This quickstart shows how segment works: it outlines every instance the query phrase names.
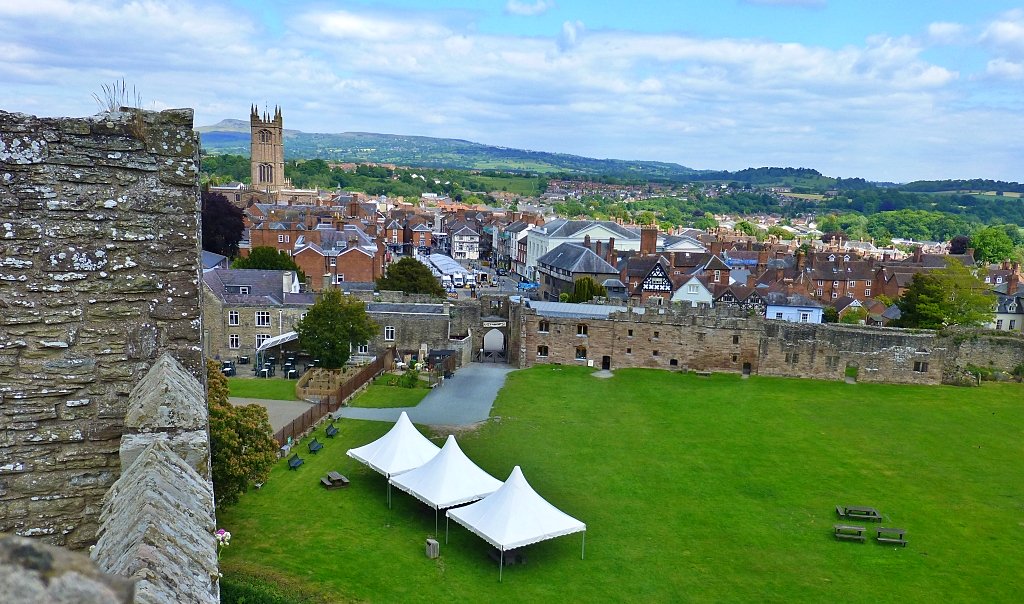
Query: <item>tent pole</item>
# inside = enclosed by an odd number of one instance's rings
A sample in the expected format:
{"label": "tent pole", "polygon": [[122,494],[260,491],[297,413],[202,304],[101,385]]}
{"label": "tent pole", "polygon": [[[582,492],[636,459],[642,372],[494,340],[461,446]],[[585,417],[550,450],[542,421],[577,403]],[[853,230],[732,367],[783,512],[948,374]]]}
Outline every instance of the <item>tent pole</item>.
{"label": "tent pole", "polygon": [[504,550],[499,548],[499,582],[503,581],[502,580],[502,576],[504,556]]}
{"label": "tent pole", "polygon": [[445,541],[446,545],[448,543],[449,527],[449,518],[446,513],[446,537]]}
{"label": "tent pole", "polygon": [[584,530],[583,534],[581,550],[581,559],[585,559],[585,532]]}
{"label": "tent pole", "polygon": [[388,481],[387,495],[387,499],[389,510],[391,507],[391,486],[390,481]]}
{"label": "tent pole", "polygon": [[435,508],[435,536],[437,535],[438,529],[438,510],[439,509]]}

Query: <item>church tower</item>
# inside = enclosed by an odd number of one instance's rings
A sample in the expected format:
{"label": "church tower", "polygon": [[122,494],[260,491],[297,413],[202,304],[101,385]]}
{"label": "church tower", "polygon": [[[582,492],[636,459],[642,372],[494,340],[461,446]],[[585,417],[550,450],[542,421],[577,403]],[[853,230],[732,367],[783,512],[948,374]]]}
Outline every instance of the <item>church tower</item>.
{"label": "church tower", "polygon": [[251,182],[253,188],[266,191],[276,192],[291,185],[284,177],[284,169],[283,122],[280,108],[276,106],[273,118],[265,112],[261,118],[254,104],[251,109],[250,121],[251,129]]}

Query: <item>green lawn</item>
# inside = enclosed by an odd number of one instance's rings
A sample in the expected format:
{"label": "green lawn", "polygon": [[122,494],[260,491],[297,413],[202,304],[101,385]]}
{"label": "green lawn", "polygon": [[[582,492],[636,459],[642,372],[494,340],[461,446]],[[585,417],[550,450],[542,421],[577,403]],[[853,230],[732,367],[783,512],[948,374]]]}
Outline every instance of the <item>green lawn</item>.
{"label": "green lawn", "polygon": [[241,377],[232,377],[228,379],[230,396],[235,397],[257,398],[275,400],[299,400],[295,393],[296,381],[280,378],[270,378],[266,379]]}
{"label": "green lawn", "polygon": [[390,385],[396,376],[390,374],[381,377],[389,379],[378,378],[348,404],[353,407],[390,408],[416,406],[430,391],[428,382],[420,380],[421,385],[415,388],[406,388],[394,385]]}
{"label": "green lawn", "polygon": [[[580,534],[528,546],[528,565],[508,567],[501,585],[484,541],[453,523],[447,545],[441,516],[441,559],[426,559],[423,542],[434,530],[433,510],[396,490],[392,510],[385,505],[386,480],[344,455],[347,449],[374,440],[390,425],[341,419],[341,433],[295,472],[279,463],[263,489],[246,494],[238,505],[219,512],[218,525],[233,532],[232,545],[224,551],[223,572],[229,585],[240,574],[278,577],[304,585],[327,600],[389,602],[491,601],[558,602],[638,601],[899,602],[965,601],[1016,602],[1024,589],[1024,469],[1024,388],[1017,384],[989,384],[979,389],[879,385],[721,375],[705,378],[653,370],[618,370],[610,380],[592,378],[586,368],[541,366],[511,374],[492,414],[501,418],[458,437],[463,451],[492,474],[503,479],[517,463],[536,490],[559,508],[587,523],[586,560],[580,560]],[[885,516],[884,525],[907,528],[907,548],[834,541],[835,504],[876,506]],[[329,491],[317,487],[320,475],[336,468],[352,480],[349,489]]]}

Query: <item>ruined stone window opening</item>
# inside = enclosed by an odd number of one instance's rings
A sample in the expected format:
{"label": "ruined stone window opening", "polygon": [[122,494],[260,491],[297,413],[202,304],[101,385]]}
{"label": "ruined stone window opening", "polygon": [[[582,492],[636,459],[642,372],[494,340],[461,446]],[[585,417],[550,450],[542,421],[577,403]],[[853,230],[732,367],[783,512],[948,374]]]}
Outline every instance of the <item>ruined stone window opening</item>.
{"label": "ruined stone window opening", "polygon": [[659,338],[660,334],[660,332],[658,331],[654,331],[653,334],[653,339],[656,340]]}
{"label": "ruined stone window opening", "polygon": [[659,356],[659,351],[657,350],[653,350],[652,352],[652,356],[656,357]]}
{"label": "ruined stone window opening", "polygon": [[731,357],[731,361],[732,363],[736,363],[738,362],[739,358],[738,354],[733,354]]}
{"label": "ruined stone window opening", "polygon": [[588,328],[586,324],[577,324],[577,335],[580,336],[587,336],[588,334]]}
{"label": "ruined stone window opening", "polygon": [[670,366],[675,367],[679,366],[678,365],[678,359],[677,359],[674,358],[670,360]]}
{"label": "ruined stone window opening", "polygon": [[734,345],[740,343],[740,336],[738,335],[733,335],[732,338],[732,342]]}
{"label": "ruined stone window opening", "polygon": [[231,326],[235,326],[239,325],[239,311],[233,310],[228,312],[228,324]]}
{"label": "ruined stone window opening", "polygon": [[631,347],[627,347],[626,350],[626,354],[632,354],[632,350]]}
{"label": "ruined stone window opening", "polygon": [[928,372],[928,362],[920,361],[916,361],[914,364],[914,372]]}
{"label": "ruined stone window opening", "polygon": [[633,337],[634,333],[632,329],[629,329],[627,332],[627,337]]}
{"label": "ruined stone window opening", "polygon": [[537,347],[537,357],[542,358],[547,357],[549,353],[549,348],[545,345],[541,345]]}
{"label": "ruined stone window opening", "polygon": [[543,320],[538,323],[538,333],[549,333],[550,329],[550,325],[548,321]]}
{"label": "ruined stone window opening", "polygon": [[575,358],[578,360],[587,360],[587,349],[582,346],[578,346],[575,350]]}

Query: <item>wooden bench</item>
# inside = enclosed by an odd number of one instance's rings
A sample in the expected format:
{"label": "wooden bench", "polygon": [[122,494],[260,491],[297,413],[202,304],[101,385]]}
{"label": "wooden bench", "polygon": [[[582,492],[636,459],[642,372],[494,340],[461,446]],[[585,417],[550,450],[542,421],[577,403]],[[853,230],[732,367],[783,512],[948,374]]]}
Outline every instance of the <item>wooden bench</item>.
{"label": "wooden bench", "polygon": [[288,460],[288,465],[290,470],[295,470],[304,463],[304,460],[296,454],[293,454]]}
{"label": "wooden bench", "polygon": [[335,471],[328,472],[327,478],[337,487],[345,487],[349,486],[349,480],[343,475]]}
{"label": "wooden bench", "polygon": [[837,514],[840,518],[846,518],[847,516],[846,510],[843,506],[839,505],[836,505],[835,507]]}
{"label": "wooden bench", "polygon": [[316,454],[320,450],[323,448],[323,444],[319,442],[315,437],[308,445],[309,452],[312,454]]}
{"label": "wooden bench", "polygon": [[337,427],[332,423],[326,429],[325,433],[328,438],[333,438],[337,435],[339,431]]}
{"label": "wooden bench", "polygon": [[905,529],[895,528],[878,527],[876,530],[876,540],[880,543],[888,543],[897,544],[905,547],[907,543],[905,536]]}
{"label": "wooden bench", "polygon": [[848,540],[864,542],[865,538],[864,534],[865,528],[861,526],[845,525],[834,525],[834,535],[837,540]]}
{"label": "wooden bench", "polygon": [[694,371],[697,376],[705,377],[709,377],[713,374],[712,373],[711,371]]}
{"label": "wooden bench", "polygon": [[882,516],[878,510],[871,507],[845,506],[846,517],[853,519],[859,520],[876,521],[881,522]]}

